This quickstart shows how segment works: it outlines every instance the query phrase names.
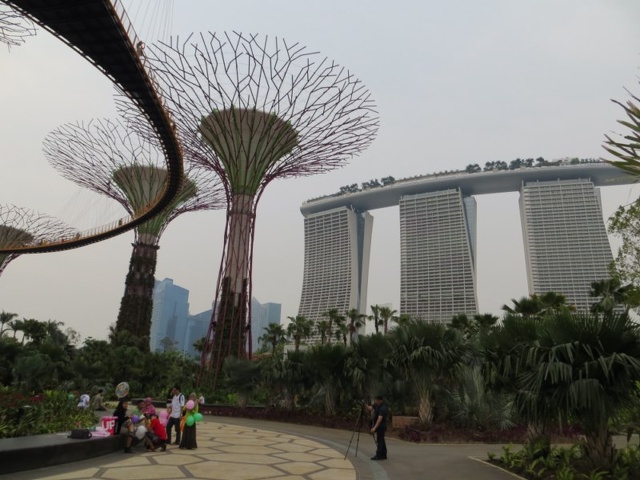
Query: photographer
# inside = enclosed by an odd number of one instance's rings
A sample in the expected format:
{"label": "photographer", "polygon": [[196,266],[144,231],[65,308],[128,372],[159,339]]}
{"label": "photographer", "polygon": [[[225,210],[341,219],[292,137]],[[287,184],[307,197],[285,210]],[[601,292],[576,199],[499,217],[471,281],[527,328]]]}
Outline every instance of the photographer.
{"label": "photographer", "polygon": [[374,399],[373,405],[367,407],[372,413],[372,422],[371,433],[375,435],[376,437],[377,448],[375,456],[370,459],[372,460],[387,460],[387,451],[385,439],[385,435],[387,426],[388,408],[384,402],[382,395],[376,395]]}

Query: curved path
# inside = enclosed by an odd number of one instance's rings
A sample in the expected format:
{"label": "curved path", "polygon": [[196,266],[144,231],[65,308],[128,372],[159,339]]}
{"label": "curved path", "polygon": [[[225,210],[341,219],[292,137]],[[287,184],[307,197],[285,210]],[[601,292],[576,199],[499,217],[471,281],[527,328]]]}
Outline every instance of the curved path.
{"label": "curved path", "polygon": [[121,452],[76,463],[0,476],[17,480],[82,480],[86,479],[125,480],[143,479],[272,480],[393,480],[400,479],[459,480],[471,478],[475,480],[509,480],[513,476],[478,461],[473,458],[486,458],[486,451],[500,451],[499,445],[436,445],[412,444],[392,439],[388,440],[390,460],[383,462],[369,461],[375,447],[369,435],[361,433],[358,456],[354,457],[355,439],[346,461],[344,456],[352,432],[314,427],[240,419],[205,417],[205,421],[198,425],[198,450],[181,450],[175,446],[168,447],[167,452],[146,453],[138,445],[135,455],[126,455]]}

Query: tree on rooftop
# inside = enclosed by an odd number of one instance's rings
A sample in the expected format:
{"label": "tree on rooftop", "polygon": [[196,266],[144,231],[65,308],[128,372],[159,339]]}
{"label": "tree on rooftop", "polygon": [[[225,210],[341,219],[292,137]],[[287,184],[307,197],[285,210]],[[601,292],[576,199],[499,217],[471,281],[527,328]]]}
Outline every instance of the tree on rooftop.
{"label": "tree on rooftop", "polygon": [[[81,186],[117,201],[133,217],[138,217],[148,210],[162,194],[168,178],[162,151],[155,142],[155,138],[140,135],[141,129],[135,128],[122,122],[107,119],[88,122],[63,125],[49,134],[44,143],[45,154],[51,164],[66,178]],[[136,345],[144,350],[149,350],[152,308],[152,295],[155,282],[155,272],[160,239],[170,222],[183,213],[202,210],[221,208],[223,204],[223,195],[217,177],[210,171],[188,162],[182,184],[177,194],[163,212],[134,229],[135,238],[123,295],[113,337],[114,343],[128,343],[135,338]]]}
{"label": "tree on rooftop", "polygon": [[224,249],[216,291],[214,312],[202,358],[203,376],[218,375],[223,359],[230,355],[243,357],[250,348],[250,310],[252,262],[256,208],[266,186],[274,179],[317,174],[339,167],[370,144],[378,129],[378,117],[368,90],[346,69],[295,43],[289,43],[279,38],[235,33],[190,35],[186,40],[175,39],[172,43],[146,47],[146,56],[174,118],[185,150],[204,166],[216,172],[223,181],[227,197],[227,218]]}

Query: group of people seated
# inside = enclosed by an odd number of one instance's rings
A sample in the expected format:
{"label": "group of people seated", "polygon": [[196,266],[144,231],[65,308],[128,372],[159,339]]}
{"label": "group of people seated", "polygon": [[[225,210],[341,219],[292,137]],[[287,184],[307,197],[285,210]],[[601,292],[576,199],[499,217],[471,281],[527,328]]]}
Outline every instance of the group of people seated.
{"label": "group of people seated", "polygon": [[149,397],[138,402],[133,414],[128,415],[128,399],[120,399],[114,413],[116,418],[115,427],[115,434],[125,434],[126,438],[125,453],[133,453],[131,448],[136,440],[143,440],[148,451],[155,451],[158,447],[162,451],[166,451],[167,433],[165,428],[161,423],[157,414],[151,398]]}
{"label": "group of people seated", "polygon": [[82,409],[86,409],[90,408],[95,411],[106,411],[106,408],[104,404],[104,389],[100,388],[92,401],[89,391],[87,391],[79,396],[77,407]]}

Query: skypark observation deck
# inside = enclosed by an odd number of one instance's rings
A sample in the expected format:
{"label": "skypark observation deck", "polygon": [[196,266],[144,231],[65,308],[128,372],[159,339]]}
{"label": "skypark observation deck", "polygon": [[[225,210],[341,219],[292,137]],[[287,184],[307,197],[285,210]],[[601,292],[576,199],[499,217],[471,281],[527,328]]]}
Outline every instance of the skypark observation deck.
{"label": "skypark observation deck", "polygon": [[610,164],[595,162],[475,173],[464,172],[411,178],[353,193],[337,194],[307,201],[300,207],[305,219],[305,248],[304,275],[299,314],[315,321],[333,307],[342,313],[352,308],[366,313],[369,257],[373,218],[368,211],[397,205],[400,209],[400,253],[401,261],[400,312],[429,321],[446,321],[458,313],[477,314],[476,273],[476,195],[519,191],[521,218],[530,294],[553,291],[564,294],[568,302],[580,309],[588,309],[590,283],[608,277],[608,266],[613,259],[602,215],[599,187],[634,183],[636,179]]}
{"label": "skypark observation deck", "polygon": [[372,188],[354,193],[330,195],[306,201],[300,209],[304,216],[341,207],[349,207],[361,212],[398,205],[403,196],[443,191],[458,188],[464,197],[468,196],[519,191],[525,182],[588,179],[597,187],[622,185],[635,183],[638,179],[607,163],[601,162],[580,164],[522,168],[512,170],[469,173],[459,173],[423,176],[397,180],[390,185]]}

